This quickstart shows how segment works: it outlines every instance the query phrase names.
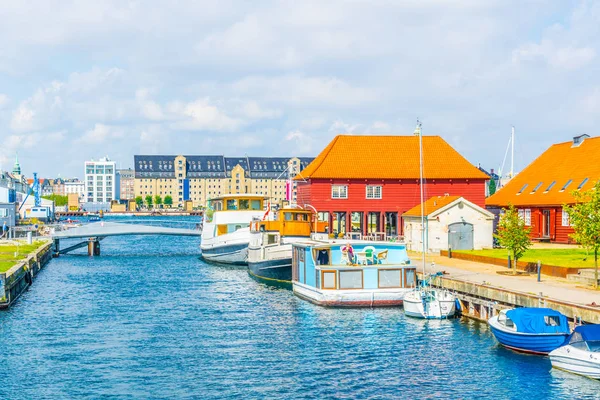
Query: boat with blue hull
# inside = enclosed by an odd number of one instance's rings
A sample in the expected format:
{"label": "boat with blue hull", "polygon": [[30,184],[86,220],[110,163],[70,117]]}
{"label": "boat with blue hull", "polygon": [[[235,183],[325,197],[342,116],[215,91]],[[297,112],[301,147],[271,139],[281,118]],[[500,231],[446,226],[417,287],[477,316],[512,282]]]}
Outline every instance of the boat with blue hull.
{"label": "boat with blue hull", "polygon": [[545,355],[558,348],[564,344],[570,333],[567,317],[560,312],[547,308],[516,308],[518,309],[501,310],[499,314],[489,319],[488,323],[492,332],[500,344],[510,349],[522,352]]}
{"label": "boat with blue hull", "polygon": [[310,242],[293,244],[292,265],[292,274],[293,290],[295,295],[320,306],[335,307],[359,307],[400,306],[406,294],[416,286],[416,267],[410,263],[405,245],[399,243],[356,241],[337,243],[312,241]]}

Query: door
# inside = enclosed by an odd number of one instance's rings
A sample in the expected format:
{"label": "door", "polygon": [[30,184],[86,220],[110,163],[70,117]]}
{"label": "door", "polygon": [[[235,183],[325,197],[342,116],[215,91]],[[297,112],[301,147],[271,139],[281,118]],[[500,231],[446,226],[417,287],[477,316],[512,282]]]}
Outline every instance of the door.
{"label": "door", "polygon": [[551,236],[550,235],[550,228],[551,214],[550,210],[543,210],[542,237],[546,238]]}
{"label": "door", "polygon": [[453,250],[473,250],[474,247],[473,242],[473,225],[469,223],[463,222],[451,224],[450,223],[448,233],[448,243],[449,247]]}

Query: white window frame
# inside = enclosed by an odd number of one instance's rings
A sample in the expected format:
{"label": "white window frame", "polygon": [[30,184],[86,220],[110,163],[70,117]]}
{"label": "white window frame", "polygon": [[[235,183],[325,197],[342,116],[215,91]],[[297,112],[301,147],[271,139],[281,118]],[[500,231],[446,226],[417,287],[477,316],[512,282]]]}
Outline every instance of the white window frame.
{"label": "white window frame", "polygon": [[347,199],[348,197],[348,186],[346,185],[332,185],[331,190],[331,198],[334,199]]}
{"label": "white window frame", "polygon": [[366,188],[366,199],[382,199],[382,186],[380,185],[367,185]]}
{"label": "white window frame", "polygon": [[526,226],[531,226],[531,209],[524,209],[524,221]]}
{"label": "white window frame", "polygon": [[565,227],[569,227],[571,226],[570,217],[567,211],[563,208],[562,211],[562,226]]}

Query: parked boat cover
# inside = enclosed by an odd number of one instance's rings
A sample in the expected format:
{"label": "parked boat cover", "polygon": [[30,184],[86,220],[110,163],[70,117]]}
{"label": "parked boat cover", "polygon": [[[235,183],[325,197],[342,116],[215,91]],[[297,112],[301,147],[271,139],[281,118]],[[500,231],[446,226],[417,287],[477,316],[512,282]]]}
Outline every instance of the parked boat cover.
{"label": "parked boat cover", "polygon": [[[543,333],[563,333],[568,334],[570,333],[567,318],[559,312],[548,308],[517,308],[506,312],[507,317],[513,321],[517,327],[517,332],[538,334]],[[547,317],[556,317],[554,318],[545,318]]]}
{"label": "parked boat cover", "polygon": [[582,341],[595,341],[600,340],[600,324],[593,324],[589,325],[584,325],[575,327],[573,334],[571,336],[570,343]]}

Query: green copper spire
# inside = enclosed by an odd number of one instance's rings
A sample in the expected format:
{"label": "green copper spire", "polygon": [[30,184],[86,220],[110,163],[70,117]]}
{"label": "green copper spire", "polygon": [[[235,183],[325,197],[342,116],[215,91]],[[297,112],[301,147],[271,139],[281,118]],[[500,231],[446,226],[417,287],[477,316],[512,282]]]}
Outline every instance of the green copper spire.
{"label": "green copper spire", "polygon": [[21,168],[18,159],[18,154],[16,154],[14,167],[13,168],[13,174],[17,175],[21,175]]}

